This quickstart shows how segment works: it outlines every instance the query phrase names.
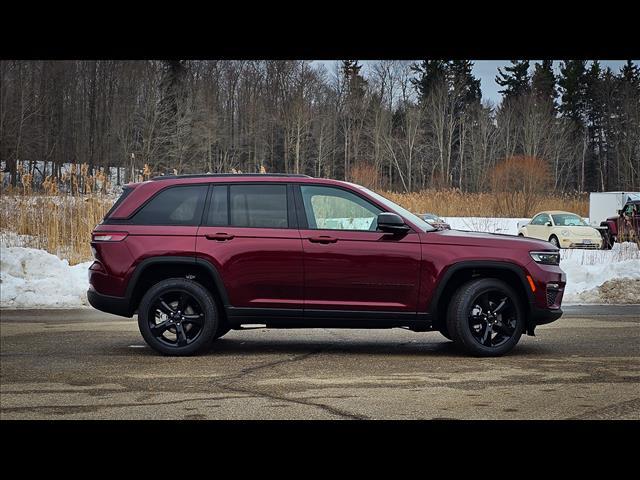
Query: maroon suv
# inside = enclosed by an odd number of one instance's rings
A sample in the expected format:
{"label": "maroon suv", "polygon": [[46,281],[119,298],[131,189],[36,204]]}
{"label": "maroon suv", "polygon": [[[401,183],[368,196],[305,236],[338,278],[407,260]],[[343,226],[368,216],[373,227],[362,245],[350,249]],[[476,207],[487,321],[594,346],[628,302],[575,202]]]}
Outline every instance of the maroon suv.
{"label": "maroon suv", "polygon": [[559,267],[559,251],[547,242],[518,237],[451,230],[438,231],[417,216],[376,193],[355,184],[299,175],[202,175],[166,176],[126,186],[122,195],[94,231],[91,244],[95,259],[89,270],[89,303],[99,310],[131,318],[137,311],[140,331],[148,344],[162,354],[187,355],[201,350],[230,330],[253,324],[287,328],[380,328],[403,327],[419,332],[436,330],[471,354],[483,356],[503,355],[515,346],[523,332],[533,335],[536,326],[559,319],[566,276]]}

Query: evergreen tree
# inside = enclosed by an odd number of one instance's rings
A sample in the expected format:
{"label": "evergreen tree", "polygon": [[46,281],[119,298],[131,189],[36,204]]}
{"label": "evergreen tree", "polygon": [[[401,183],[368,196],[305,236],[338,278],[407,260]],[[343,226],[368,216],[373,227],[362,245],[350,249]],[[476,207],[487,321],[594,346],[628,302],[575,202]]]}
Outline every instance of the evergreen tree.
{"label": "evergreen tree", "polygon": [[362,65],[359,65],[358,60],[342,60],[342,70],[345,81],[348,88],[348,92],[350,96],[353,95],[359,98],[363,98],[365,91],[366,81],[360,72]]}
{"label": "evergreen tree", "polygon": [[448,68],[448,61],[444,60],[425,60],[420,63],[412,65],[411,70],[417,73],[417,77],[411,80],[418,94],[418,99],[421,104],[426,99],[436,86],[447,80]]}
{"label": "evergreen tree", "polygon": [[621,79],[634,89],[640,93],[640,67],[632,62],[631,60],[627,60],[626,64],[622,67],[621,72]]}
{"label": "evergreen tree", "polygon": [[503,94],[506,101],[519,96],[530,91],[530,78],[528,73],[530,64],[529,60],[517,61],[519,60],[511,60],[512,65],[505,67],[503,73],[502,68],[498,68],[498,74],[495,80],[498,85],[505,88],[498,92]]}
{"label": "evergreen tree", "polygon": [[473,62],[466,60],[453,60],[448,63],[447,68],[448,78],[450,89],[456,97],[456,106],[459,111],[470,105],[478,104],[481,99],[480,79],[475,78],[472,73],[473,66]]}
{"label": "evergreen tree", "polygon": [[533,92],[537,104],[548,108],[555,109],[556,105],[557,90],[556,89],[556,79],[553,70],[553,60],[543,60],[542,63],[536,63],[533,75],[531,81],[532,92]]}
{"label": "evergreen tree", "polygon": [[560,110],[564,116],[571,119],[579,125],[583,126],[586,104],[586,92],[587,86],[586,65],[586,61],[582,60],[569,60],[564,61],[560,69],[560,76],[558,82],[561,92],[562,103],[560,107]]}

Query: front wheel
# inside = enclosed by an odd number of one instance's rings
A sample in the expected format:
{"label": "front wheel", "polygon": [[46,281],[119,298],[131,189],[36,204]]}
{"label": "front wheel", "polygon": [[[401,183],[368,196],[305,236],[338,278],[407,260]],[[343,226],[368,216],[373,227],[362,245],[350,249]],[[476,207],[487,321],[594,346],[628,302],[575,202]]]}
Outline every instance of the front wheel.
{"label": "front wheel", "polygon": [[150,288],[141,300],[138,310],[138,322],[140,331],[147,344],[155,350],[166,355],[180,356],[193,354],[209,346],[216,336],[219,321],[215,302],[210,293],[199,283],[183,278],[171,278],[159,282]]}
{"label": "front wheel", "polygon": [[554,235],[552,235],[549,240],[549,242],[555,246],[556,248],[560,248],[560,244],[557,237]]}
{"label": "front wheel", "polygon": [[453,341],[466,352],[478,356],[500,356],[510,351],[518,342],[524,330],[525,324],[525,314],[519,298],[515,291],[504,282],[500,280],[491,278],[473,280],[461,286],[454,295],[448,308],[447,323],[447,329],[451,336]]}

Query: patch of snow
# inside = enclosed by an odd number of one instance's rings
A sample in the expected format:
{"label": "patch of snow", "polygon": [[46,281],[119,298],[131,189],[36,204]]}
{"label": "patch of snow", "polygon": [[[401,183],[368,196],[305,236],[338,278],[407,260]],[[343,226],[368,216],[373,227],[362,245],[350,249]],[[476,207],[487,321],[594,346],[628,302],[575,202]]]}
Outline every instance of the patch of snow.
{"label": "patch of snow", "polygon": [[640,289],[628,288],[627,284],[636,286],[640,280],[640,252],[636,243],[626,242],[621,244],[615,244],[611,250],[561,250],[561,259],[560,266],[567,276],[567,283],[562,303],[572,304],[577,303],[615,303],[634,303],[640,303]]}
{"label": "patch of snow", "polygon": [[63,260],[43,250],[19,247],[0,247],[0,308],[71,308],[88,306],[86,295],[88,287],[88,275],[87,270],[92,261],[70,266],[67,260]]}

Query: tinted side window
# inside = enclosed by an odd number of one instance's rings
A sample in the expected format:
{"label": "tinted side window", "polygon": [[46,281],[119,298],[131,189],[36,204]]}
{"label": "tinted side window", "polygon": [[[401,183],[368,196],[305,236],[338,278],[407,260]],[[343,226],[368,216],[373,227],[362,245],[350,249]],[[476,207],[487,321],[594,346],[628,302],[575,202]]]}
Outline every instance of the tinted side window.
{"label": "tinted side window", "polygon": [[238,227],[273,228],[288,228],[287,193],[287,185],[254,185],[230,185],[230,225]]}
{"label": "tinted side window", "polygon": [[225,185],[217,185],[213,187],[206,225],[213,226],[229,226],[228,191],[228,187]]}
{"label": "tinted side window", "polygon": [[133,217],[133,223],[144,225],[199,225],[201,217],[207,190],[207,186],[199,185],[197,186],[187,186],[171,187],[160,192]]}

